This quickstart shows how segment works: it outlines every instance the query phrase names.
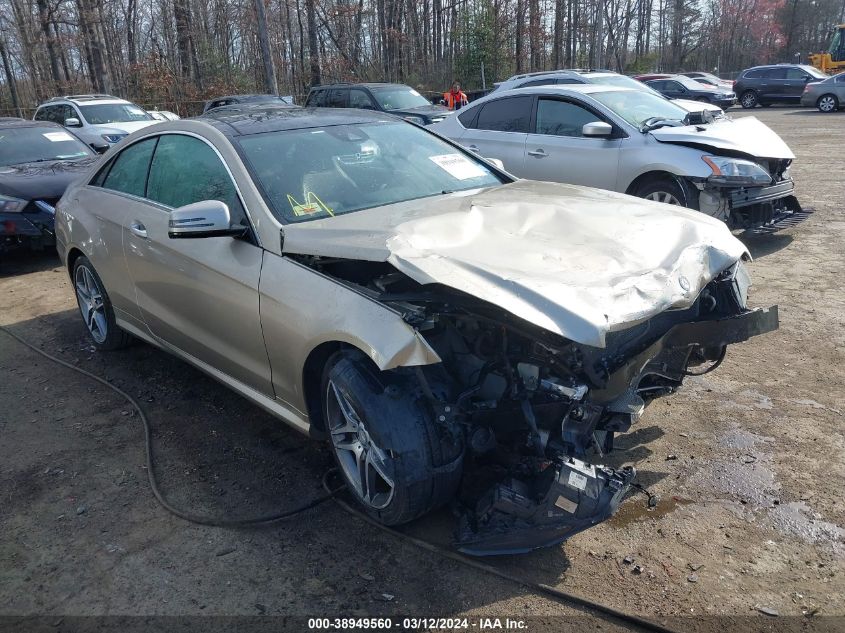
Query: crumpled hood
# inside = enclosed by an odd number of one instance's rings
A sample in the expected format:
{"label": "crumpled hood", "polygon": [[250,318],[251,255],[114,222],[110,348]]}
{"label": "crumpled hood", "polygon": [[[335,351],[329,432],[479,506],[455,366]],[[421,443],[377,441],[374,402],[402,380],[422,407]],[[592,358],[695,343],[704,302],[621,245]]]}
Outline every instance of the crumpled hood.
{"label": "crumpled hood", "polygon": [[794,155],[784,141],[773,131],[755,117],[744,117],[739,119],[721,119],[706,125],[696,125],[676,127],[662,127],[649,132],[657,141],[686,145],[704,146],[737,152],[759,158],[794,159]]}
{"label": "crumpled hood", "polygon": [[524,180],[491,189],[413,201],[285,227],[284,252],[388,262],[421,284],[443,284],[496,305],[529,322],[582,344],[604,348],[606,333],[629,327],[673,307],[689,307],[706,284],[748,252],[741,242],[732,236],[724,223],[697,212],[587,187]]}

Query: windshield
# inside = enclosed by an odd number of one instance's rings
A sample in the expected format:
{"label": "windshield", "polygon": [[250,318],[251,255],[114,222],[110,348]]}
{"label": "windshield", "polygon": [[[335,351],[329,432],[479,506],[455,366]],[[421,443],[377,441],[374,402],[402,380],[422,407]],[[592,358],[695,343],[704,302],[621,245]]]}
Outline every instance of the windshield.
{"label": "windshield", "polygon": [[371,88],[371,91],[380,105],[384,110],[403,110],[433,105],[428,100],[415,90],[406,86],[391,86],[389,87],[377,87]]}
{"label": "windshield", "polygon": [[90,156],[94,154],[83,143],[66,131],[59,128],[49,127],[28,127],[22,128],[0,129],[0,166],[6,166],[26,163],[77,159]]}
{"label": "windshield", "polygon": [[588,77],[592,83],[620,87],[631,88],[639,91],[651,93],[658,95],[660,94],[652,88],[641,82],[630,77],[622,75],[589,75]]}
{"label": "windshield", "polygon": [[815,68],[816,67],[803,65],[800,67],[807,72],[807,73],[816,78],[826,78],[829,76]]}
{"label": "windshield", "polygon": [[82,115],[88,123],[94,125],[127,122],[145,121],[154,120],[148,113],[136,105],[135,104],[108,104],[86,105],[79,106]]}
{"label": "windshield", "polygon": [[682,75],[674,76],[668,80],[673,80],[677,81],[686,87],[692,90],[711,90],[715,89],[711,85],[699,82],[692,78],[687,77]]}
{"label": "windshield", "polygon": [[639,128],[647,119],[657,118],[671,120],[683,120],[688,112],[666,99],[644,92],[627,90],[623,91],[595,92],[589,96],[603,104],[620,117],[630,124]]}
{"label": "windshield", "polygon": [[238,141],[250,167],[276,217],[283,223],[305,221],[348,213],[368,208],[458,191],[495,186],[505,182],[483,163],[466,155],[432,134],[404,122],[387,122],[270,132],[240,137]]}

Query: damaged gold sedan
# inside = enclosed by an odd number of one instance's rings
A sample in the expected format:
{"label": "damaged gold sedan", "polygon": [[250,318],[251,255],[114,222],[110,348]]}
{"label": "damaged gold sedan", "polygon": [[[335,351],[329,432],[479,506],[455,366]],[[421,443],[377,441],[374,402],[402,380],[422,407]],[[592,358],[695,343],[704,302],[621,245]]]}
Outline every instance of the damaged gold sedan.
{"label": "damaged gold sedan", "polygon": [[600,465],[616,434],[627,431],[652,399],[673,393],[688,374],[709,372],[722,361],[728,345],[777,328],[777,308],[748,309],[747,251],[721,222],[692,211],[583,187],[517,180],[488,162],[419,127],[381,114],[344,110],[279,109],[256,105],[163,124],[137,132],[111,151],[96,170],[66,193],[57,210],[57,241],[91,337],[100,349],[118,349],[133,335],[176,354],[300,430],[329,441],[347,487],[369,514],[387,525],[401,524],[450,502],[458,511],[457,547],[474,555],[520,552],[558,542],[611,516],[629,489],[636,472]]}

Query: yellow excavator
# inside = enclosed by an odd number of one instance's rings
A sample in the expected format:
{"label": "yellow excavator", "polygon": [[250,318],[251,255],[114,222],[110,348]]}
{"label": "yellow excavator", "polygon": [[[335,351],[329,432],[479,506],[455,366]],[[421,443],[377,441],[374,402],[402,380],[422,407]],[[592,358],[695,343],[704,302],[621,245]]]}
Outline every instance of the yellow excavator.
{"label": "yellow excavator", "polygon": [[832,29],[832,39],[828,51],[820,53],[810,54],[809,59],[811,64],[823,72],[830,74],[836,74],[840,72],[845,72],[845,24],[840,24]]}

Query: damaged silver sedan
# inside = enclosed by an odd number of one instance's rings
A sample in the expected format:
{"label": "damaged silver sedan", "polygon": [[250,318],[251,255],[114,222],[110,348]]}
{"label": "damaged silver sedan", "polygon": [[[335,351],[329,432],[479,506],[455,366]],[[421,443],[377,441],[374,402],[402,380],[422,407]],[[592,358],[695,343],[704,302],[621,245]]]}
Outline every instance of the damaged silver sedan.
{"label": "damaged silver sedan", "polygon": [[722,222],[693,211],[578,186],[515,180],[493,165],[419,127],[380,114],[342,110],[295,110],[264,107],[166,123],[134,134],[109,153],[95,171],[67,192],[57,209],[57,240],[90,335],[100,349],[120,348],[133,335],[177,355],[300,430],[329,441],[347,487],[369,514],[387,525],[401,524],[450,502],[458,512],[457,547],[472,554],[519,552],[556,543],[609,517],[628,492],[636,472],[601,465],[617,434],[628,430],[652,399],[674,393],[688,374],[708,372],[721,362],[729,345],[777,328],[777,308],[747,308],[746,250]]}

